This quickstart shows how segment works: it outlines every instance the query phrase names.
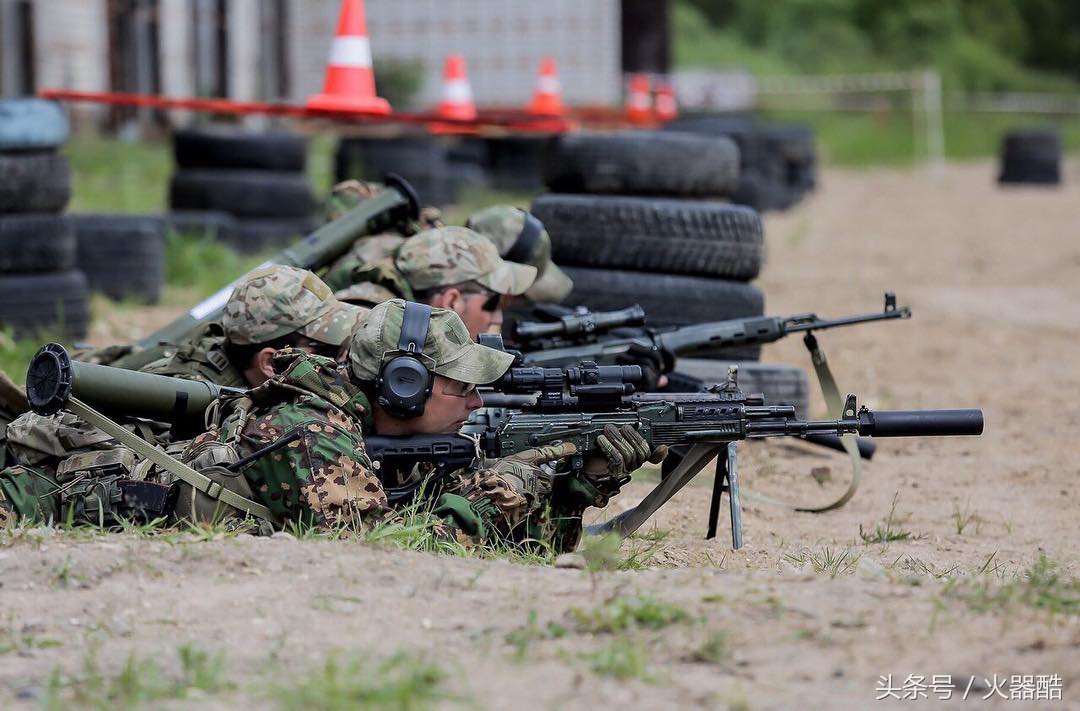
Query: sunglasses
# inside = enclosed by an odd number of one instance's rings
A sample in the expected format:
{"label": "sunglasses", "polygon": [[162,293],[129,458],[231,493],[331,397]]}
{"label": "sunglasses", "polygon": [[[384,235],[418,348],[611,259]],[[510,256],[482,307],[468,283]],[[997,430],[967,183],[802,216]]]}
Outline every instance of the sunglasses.
{"label": "sunglasses", "polygon": [[481,290],[462,292],[471,295],[486,296],[485,300],[481,305],[481,309],[487,312],[494,312],[500,309],[503,295],[488,289]]}

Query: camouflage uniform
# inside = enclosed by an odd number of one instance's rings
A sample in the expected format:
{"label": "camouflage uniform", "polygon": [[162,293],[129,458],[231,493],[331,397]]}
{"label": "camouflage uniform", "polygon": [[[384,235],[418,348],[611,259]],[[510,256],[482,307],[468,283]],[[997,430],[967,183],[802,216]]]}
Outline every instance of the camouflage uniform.
{"label": "camouflage uniform", "polygon": [[252,272],[237,286],[225,306],[221,322],[205,324],[174,352],[142,368],[142,372],[213,382],[222,386],[246,387],[247,383],[239,369],[228,361],[224,347],[226,340],[238,345],[265,343],[293,333],[299,333],[319,342],[339,347],[366,310],[340,302],[334,298],[329,287],[311,272],[286,265],[273,265]]}
{"label": "camouflage uniform", "polygon": [[551,259],[552,250],[551,239],[546,229],[541,229],[535,242],[528,253],[522,253],[522,247],[529,247],[519,243],[526,220],[526,211],[510,205],[494,205],[471,215],[464,226],[483,235],[492,241],[503,258],[531,265],[536,268],[538,273],[535,283],[524,293],[530,300],[541,302],[561,303],[568,296],[573,287],[573,282]]}
{"label": "camouflage uniform", "polygon": [[[337,292],[354,284],[378,279],[353,278],[352,274],[358,270],[365,270],[387,258],[408,238],[423,231],[444,226],[440,210],[433,207],[423,207],[420,212],[419,219],[401,226],[400,230],[358,238],[350,250],[330,265],[322,275],[325,282]],[[347,180],[335,185],[327,202],[326,217],[328,222],[334,221],[364,201],[380,193],[381,187],[375,183]],[[394,295],[403,298],[411,298],[411,293],[406,293],[399,289],[394,289]]]}
{"label": "camouflage uniform", "polygon": [[[366,310],[336,301],[328,287],[311,272],[280,264],[255,271],[239,284],[227,303],[221,324],[208,324],[172,355],[148,365],[144,370],[157,374],[214,382],[220,385],[247,387],[247,383],[240,371],[224,357],[225,336],[238,345],[264,343],[295,332],[329,345],[340,346]],[[66,412],[47,417],[26,412],[8,426],[8,454],[11,466],[0,471],[0,518],[5,509],[20,517],[44,521],[55,515],[57,504],[48,492],[58,492],[63,482],[56,479],[67,457],[122,448],[115,440]],[[147,441],[163,447],[171,442],[168,428],[138,421],[127,427]]]}
{"label": "camouflage uniform", "polygon": [[[468,282],[474,282],[503,295],[521,295],[533,284],[537,268],[503,260],[490,240],[467,228],[451,226],[428,230],[408,239],[376,238],[372,244],[356,250],[364,259],[352,265],[349,272],[333,272],[326,275],[332,285],[351,285],[367,282],[384,288],[401,298],[414,298],[416,292]],[[349,295],[348,286],[340,286],[335,295],[340,299]]]}

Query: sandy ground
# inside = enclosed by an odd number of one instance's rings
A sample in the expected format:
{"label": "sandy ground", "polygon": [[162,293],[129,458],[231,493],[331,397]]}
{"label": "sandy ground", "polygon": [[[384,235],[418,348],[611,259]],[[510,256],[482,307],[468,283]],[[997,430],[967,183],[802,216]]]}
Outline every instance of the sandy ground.
{"label": "sandy ground", "polygon": [[[397,652],[425,655],[448,672],[438,706],[496,708],[792,708],[862,708],[912,703],[882,696],[884,674],[900,689],[910,676],[950,675],[954,703],[983,707],[1080,708],[1080,592],[1078,460],[1068,447],[1080,421],[1080,359],[1073,360],[1080,327],[1080,176],[1074,164],[1062,190],[997,189],[990,163],[950,166],[938,182],[921,171],[827,171],[819,192],[795,211],[766,219],[769,256],[761,281],[770,313],[816,312],[827,317],[878,309],[885,289],[913,308],[914,319],[830,332],[821,337],[839,383],[873,408],[982,407],[988,424],[983,438],[882,441],[857,495],[844,509],[820,515],[796,514],[749,499],[744,512],[746,546],[733,553],[724,522],[717,540],[704,542],[709,484],[704,478],[684,490],[656,517],[656,530],[667,535],[648,570],[601,573],[401,552],[348,542],[298,541],[287,538],[165,542],[115,535],[87,540],[36,532],[4,539],[0,554],[0,706],[33,707],[41,703],[51,673],[86,681],[85,660],[95,658],[105,679],[119,676],[126,659],[154,660],[166,678],[178,678],[177,648],[187,643],[220,654],[230,687],[149,704],[173,707],[274,707],[334,654],[377,661]],[[748,489],[823,499],[843,486],[846,462],[835,455],[774,442],[741,447],[741,473]],[[595,631],[574,614],[644,597],[678,608],[685,617],[659,629]],[[992,690],[995,676],[1059,675],[1062,701],[1006,701]],[[795,337],[766,348],[764,360],[809,365],[802,343]],[[1062,578],[1034,586],[1023,575],[1045,554]],[[596,672],[595,653],[620,654],[628,679]],[[611,509],[628,508],[651,484],[636,481]],[[886,527],[907,539],[865,544],[863,533]],[[933,703],[947,688],[940,678],[922,703]],[[807,473],[827,467],[832,479],[820,486]]]}

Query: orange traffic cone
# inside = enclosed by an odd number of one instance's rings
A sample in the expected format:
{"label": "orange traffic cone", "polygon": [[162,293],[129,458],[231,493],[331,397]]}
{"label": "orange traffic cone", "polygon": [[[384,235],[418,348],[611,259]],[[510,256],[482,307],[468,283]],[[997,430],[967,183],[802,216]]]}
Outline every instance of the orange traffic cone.
{"label": "orange traffic cone", "polygon": [[652,102],[650,94],[650,81],[648,76],[643,74],[633,74],[630,79],[629,92],[626,104],[626,117],[632,122],[648,122],[652,117]]}
{"label": "orange traffic cone", "polygon": [[470,84],[467,78],[465,59],[459,54],[447,55],[444,66],[443,85],[443,97],[436,110],[439,116],[450,119],[468,121],[476,119],[477,113]]}
{"label": "orange traffic cone", "polygon": [[554,60],[550,57],[543,57],[541,61],[538,82],[533,97],[528,109],[528,113],[539,116],[560,116],[565,112],[561,96],[561,89]]}
{"label": "orange traffic cone", "polygon": [[376,96],[371,54],[363,0],[343,0],[337,30],[330,51],[323,92],[310,98],[306,105],[308,109],[321,111],[375,114],[390,114],[390,104],[385,100]]}
{"label": "orange traffic cone", "polygon": [[664,122],[668,122],[678,117],[678,108],[673,88],[669,81],[661,81],[657,87],[655,99],[655,112],[657,120]]}

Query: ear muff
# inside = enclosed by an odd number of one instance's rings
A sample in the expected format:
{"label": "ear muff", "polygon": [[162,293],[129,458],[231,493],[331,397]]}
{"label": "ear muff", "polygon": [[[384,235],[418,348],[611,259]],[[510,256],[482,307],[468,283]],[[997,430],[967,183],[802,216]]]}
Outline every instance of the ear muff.
{"label": "ear muff", "polygon": [[505,260],[518,263],[527,264],[531,261],[539,243],[544,227],[540,220],[529,212],[523,210],[524,219],[522,228],[514,243],[503,257]]}
{"label": "ear muff", "polygon": [[389,414],[401,418],[414,418],[423,415],[425,405],[431,394],[433,382],[432,374],[420,359],[429,328],[432,306],[413,302],[405,302],[402,326],[398,346],[399,354],[384,364],[376,380],[376,400]]}

